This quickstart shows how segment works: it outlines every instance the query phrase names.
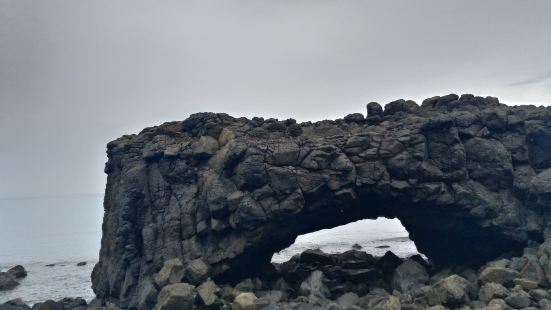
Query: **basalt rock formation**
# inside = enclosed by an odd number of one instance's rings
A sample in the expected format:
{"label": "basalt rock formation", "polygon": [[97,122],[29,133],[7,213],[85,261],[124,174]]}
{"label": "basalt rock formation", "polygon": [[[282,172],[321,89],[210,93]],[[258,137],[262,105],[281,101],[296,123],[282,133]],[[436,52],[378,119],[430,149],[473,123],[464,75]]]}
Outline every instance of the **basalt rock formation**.
{"label": "basalt rock formation", "polygon": [[[428,99],[419,106],[413,101],[398,100],[387,104],[384,109],[377,103],[367,104],[367,116],[357,113],[338,120],[299,124],[292,120],[234,118],[225,114],[203,113],[192,115],[186,120],[144,129],[140,134],[123,136],[107,145],[108,160],[105,170],[108,176],[104,205],[105,211],[100,259],[92,275],[94,290],[98,297],[124,308],[151,308],[164,284],[183,281],[195,285],[201,284],[209,277],[218,283],[233,283],[269,270],[272,253],[291,245],[298,235],[344,224],[361,219],[383,217],[398,218],[408,231],[417,248],[432,261],[441,264],[480,265],[504,253],[519,251],[529,240],[542,241],[550,225],[551,189],[551,108],[529,106],[505,106],[493,97],[447,95]],[[168,265],[179,270],[167,276],[160,270]]]}

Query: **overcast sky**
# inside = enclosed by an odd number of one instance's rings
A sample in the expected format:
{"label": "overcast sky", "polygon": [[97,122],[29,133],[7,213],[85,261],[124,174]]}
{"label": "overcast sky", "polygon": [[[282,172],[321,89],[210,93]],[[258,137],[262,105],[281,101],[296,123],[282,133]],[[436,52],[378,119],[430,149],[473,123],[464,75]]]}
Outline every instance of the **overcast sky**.
{"label": "overcast sky", "polygon": [[351,112],[365,113],[365,104],[371,101],[384,103],[401,98],[419,101],[430,96],[451,93],[471,93],[496,96],[508,104],[550,104],[551,98],[551,0],[376,1],[268,0],[233,1],[115,1],[0,0],[0,197],[55,195],[104,192],[105,143],[124,134],[137,132],[144,127],[172,120],[183,120],[192,113],[202,111],[226,112],[235,116],[291,117],[301,121],[339,118]]}

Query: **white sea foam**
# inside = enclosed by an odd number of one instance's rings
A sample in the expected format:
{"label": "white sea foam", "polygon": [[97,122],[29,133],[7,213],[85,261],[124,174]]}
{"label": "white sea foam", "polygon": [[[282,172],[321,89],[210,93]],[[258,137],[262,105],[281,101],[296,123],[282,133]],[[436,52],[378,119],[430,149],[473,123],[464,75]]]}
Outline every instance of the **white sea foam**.
{"label": "white sea foam", "polygon": [[76,262],[59,262],[50,267],[46,266],[44,262],[32,263],[25,264],[28,273],[27,277],[21,280],[19,286],[12,290],[0,292],[0,303],[17,298],[21,298],[27,303],[31,305],[38,302],[42,302],[48,299],[57,300],[66,297],[81,297],[89,301],[95,297],[91,288],[91,281],[90,277],[95,261],[87,261],[86,266],[78,266]]}

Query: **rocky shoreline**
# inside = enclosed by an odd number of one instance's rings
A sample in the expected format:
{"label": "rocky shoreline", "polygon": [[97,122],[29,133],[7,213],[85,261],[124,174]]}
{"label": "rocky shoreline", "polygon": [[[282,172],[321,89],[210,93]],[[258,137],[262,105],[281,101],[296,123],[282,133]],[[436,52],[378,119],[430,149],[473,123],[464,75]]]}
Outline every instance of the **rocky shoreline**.
{"label": "rocky shoreline", "polygon": [[[103,235],[99,259],[92,273],[92,286],[97,299],[82,308],[149,310],[196,309],[268,310],[275,309],[465,309],[551,309],[551,107],[507,106],[494,97],[452,94],[425,99],[420,106],[410,100],[395,100],[384,107],[374,102],[367,104],[367,115],[356,113],[337,120],[298,123],[293,119],[235,118],[223,113],[197,113],[184,120],[147,128],[136,135],[126,135],[107,144],[107,184],[104,201]],[[403,260],[389,252],[379,259],[356,249],[336,255],[309,250],[282,264],[270,264],[273,254],[291,245],[298,235],[377,217],[398,218],[421,253],[425,254],[430,263],[418,256]],[[51,306],[35,305],[35,309],[64,309],[63,302],[47,301]]]}
{"label": "rocky shoreline", "polygon": [[377,310],[424,309],[440,310],[449,309],[551,309],[551,259],[551,242],[535,245],[524,249],[524,254],[519,257],[502,258],[488,263],[478,269],[465,266],[434,266],[418,255],[402,260],[390,252],[378,259],[362,251],[351,250],[341,254],[327,254],[317,250],[309,250],[282,264],[274,264],[273,270],[266,270],[261,277],[245,279],[233,286],[217,284],[209,278],[197,287],[186,283],[173,283],[184,273],[195,272],[194,276],[201,277],[200,268],[190,269],[173,262],[166,264],[156,277],[157,284],[164,287],[159,294],[155,309],[230,309],[234,310],[273,309],[324,309],[339,310],[373,309]]}
{"label": "rocky shoreline", "polygon": [[24,267],[20,265],[18,265],[9,269],[5,272],[0,272],[0,291],[12,289],[19,285],[19,280],[27,276],[27,273]]}
{"label": "rocky shoreline", "polygon": [[[437,266],[417,255],[401,259],[389,251],[383,257],[375,257],[360,250],[353,249],[340,254],[328,254],[318,250],[308,250],[281,264],[274,263],[258,277],[249,278],[234,284],[217,283],[208,277],[203,266],[185,266],[177,259],[167,261],[155,277],[155,284],[160,291],[153,307],[159,310],[194,309],[264,310],[288,309],[315,310],[356,310],[365,309],[384,310],[459,309],[466,310],[551,309],[551,240],[540,244],[533,244],[525,249],[522,256],[506,256],[492,261],[477,269],[466,266]],[[65,298],[58,301],[49,300],[31,307],[18,300],[12,300],[0,306],[0,310],[108,310],[121,309],[103,300],[96,299],[87,304],[83,298]],[[183,282],[186,274],[200,282],[197,286]]]}

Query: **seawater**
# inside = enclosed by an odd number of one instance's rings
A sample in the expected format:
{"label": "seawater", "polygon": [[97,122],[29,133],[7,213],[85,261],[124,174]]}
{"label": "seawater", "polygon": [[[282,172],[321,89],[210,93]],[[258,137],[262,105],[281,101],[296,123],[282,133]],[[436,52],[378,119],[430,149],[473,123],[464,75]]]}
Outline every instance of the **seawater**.
{"label": "seawater", "polygon": [[[22,298],[29,305],[49,299],[57,300],[66,297],[82,297],[89,301],[94,297],[91,287],[91,271],[98,259],[101,236],[101,226],[103,214],[102,195],[88,195],[88,196],[6,199],[0,200],[0,270],[4,271],[14,265],[21,264],[27,269],[28,275],[15,290],[0,292],[0,303],[16,298]],[[318,248],[329,253],[343,252],[351,249],[352,245],[359,244],[363,250],[373,255],[381,256],[390,249],[399,256],[406,257],[418,253],[413,243],[408,237],[408,233],[397,219],[380,218],[376,220],[364,220],[337,227],[299,236],[291,247],[274,254],[272,262],[282,262],[305,250]],[[86,262],[85,266],[76,266],[80,262]]]}
{"label": "seawater", "polygon": [[[91,286],[91,271],[99,256],[101,233],[101,225],[103,214],[102,195],[88,195],[84,196],[7,199],[0,200],[0,269],[4,270],[18,264],[24,265],[29,275],[21,281],[19,286],[13,290],[0,292],[0,303],[19,297],[30,304],[51,299],[55,300],[65,297],[82,297],[90,301],[94,296]],[[86,266],[76,266],[80,262],[86,262]]]}

